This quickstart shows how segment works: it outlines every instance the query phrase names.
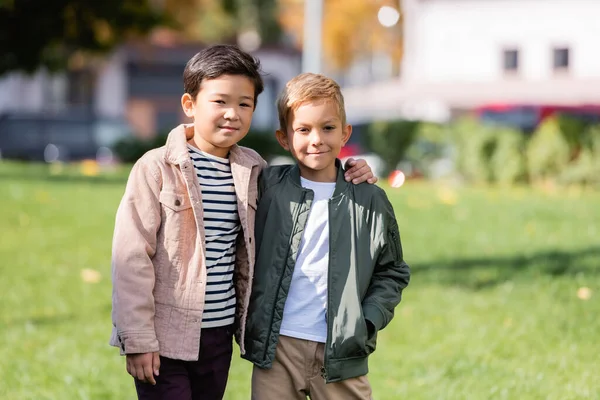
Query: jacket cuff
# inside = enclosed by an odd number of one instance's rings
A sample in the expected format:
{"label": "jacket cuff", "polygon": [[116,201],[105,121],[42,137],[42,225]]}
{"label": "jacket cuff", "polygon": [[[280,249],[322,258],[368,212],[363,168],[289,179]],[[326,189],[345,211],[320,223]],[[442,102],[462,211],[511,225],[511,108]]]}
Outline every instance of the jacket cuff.
{"label": "jacket cuff", "polygon": [[385,323],[385,316],[380,310],[378,306],[374,304],[365,304],[363,307],[363,314],[366,320],[370,321],[375,327],[377,331],[381,330]]}
{"label": "jacket cuff", "polygon": [[134,354],[158,352],[159,350],[159,344],[154,332],[149,333],[137,333],[133,334],[129,333],[118,333],[117,338],[122,355],[129,354]]}

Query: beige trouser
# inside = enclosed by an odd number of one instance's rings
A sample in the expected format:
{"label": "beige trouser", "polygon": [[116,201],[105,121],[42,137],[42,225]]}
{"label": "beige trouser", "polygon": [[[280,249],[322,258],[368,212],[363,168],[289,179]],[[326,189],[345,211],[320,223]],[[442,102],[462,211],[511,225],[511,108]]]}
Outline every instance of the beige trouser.
{"label": "beige trouser", "polygon": [[254,366],[252,377],[252,400],[305,400],[307,396],[312,400],[372,400],[371,393],[371,388],[366,375],[337,382],[326,384],[320,372],[324,362],[324,344],[312,341],[284,336],[280,336],[272,369],[262,369]]}

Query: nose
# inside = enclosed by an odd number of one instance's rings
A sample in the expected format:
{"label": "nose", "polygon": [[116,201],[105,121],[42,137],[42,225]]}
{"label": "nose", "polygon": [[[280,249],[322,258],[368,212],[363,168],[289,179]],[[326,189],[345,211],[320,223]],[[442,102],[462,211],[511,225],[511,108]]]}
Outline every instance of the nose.
{"label": "nose", "polygon": [[309,143],[314,146],[318,146],[322,144],[323,142],[321,133],[319,129],[314,129],[310,132],[309,139]]}
{"label": "nose", "polygon": [[228,120],[237,120],[239,116],[239,115],[235,107],[229,107],[226,111],[224,115],[224,118]]}

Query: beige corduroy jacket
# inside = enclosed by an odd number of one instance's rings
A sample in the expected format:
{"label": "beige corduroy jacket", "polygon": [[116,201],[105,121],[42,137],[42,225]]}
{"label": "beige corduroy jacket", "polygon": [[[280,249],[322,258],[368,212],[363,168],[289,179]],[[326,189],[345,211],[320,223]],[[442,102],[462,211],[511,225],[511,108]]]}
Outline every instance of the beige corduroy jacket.
{"label": "beige corduroy jacket", "polygon": [[[131,171],[124,195],[117,211],[112,250],[113,307],[112,311],[113,329],[110,344],[119,347],[122,354],[157,352],[166,357],[183,360],[198,360],[206,280],[203,216],[201,192],[195,171],[186,146],[186,139],[193,135],[193,125],[180,125],[170,132],[165,146],[150,151],[140,158]],[[254,228],[257,199],[257,177],[266,163],[255,151],[235,145],[230,151],[229,157],[237,198],[238,212],[242,230],[238,238],[234,281],[236,285],[238,328],[236,334],[243,351],[243,337],[254,266]]]}

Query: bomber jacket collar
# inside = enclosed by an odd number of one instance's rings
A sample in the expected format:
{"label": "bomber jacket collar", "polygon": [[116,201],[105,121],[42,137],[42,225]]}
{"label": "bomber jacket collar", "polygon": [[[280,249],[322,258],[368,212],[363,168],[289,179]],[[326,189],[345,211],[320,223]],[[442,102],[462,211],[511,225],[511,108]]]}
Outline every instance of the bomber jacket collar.
{"label": "bomber jacket collar", "polygon": [[[335,198],[342,195],[349,187],[351,183],[346,182],[344,176],[344,171],[340,160],[336,159],[335,163],[337,168],[337,175],[335,189],[332,198]],[[290,178],[293,183],[301,187],[300,174],[300,169],[296,163],[290,170]]]}
{"label": "bomber jacket collar", "polygon": [[[165,159],[172,164],[180,165],[190,160],[190,158],[187,146],[187,140],[193,137],[193,124],[180,124],[169,133],[167,138],[166,145]],[[245,167],[251,168],[252,166],[259,165],[258,159],[251,157],[246,153],[236,144],[230,150],[229,157],[231,164],[238,164]]]}

